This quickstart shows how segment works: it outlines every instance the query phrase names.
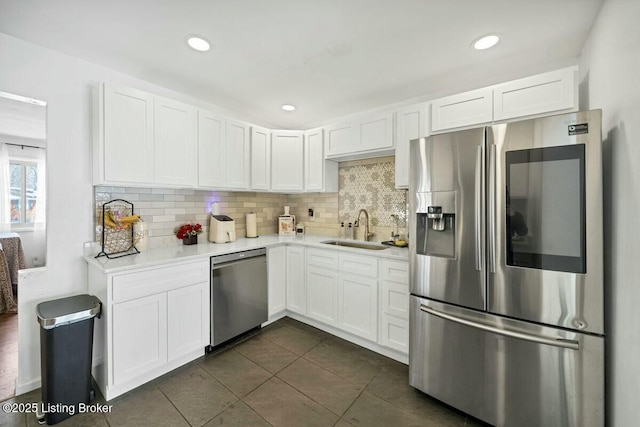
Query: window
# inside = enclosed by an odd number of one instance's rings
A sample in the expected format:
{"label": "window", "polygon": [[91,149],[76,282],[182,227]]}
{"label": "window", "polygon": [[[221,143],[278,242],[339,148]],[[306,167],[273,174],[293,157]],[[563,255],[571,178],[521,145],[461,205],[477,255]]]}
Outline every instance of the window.
{"label": "window", "polygon": [[38,168],[36,162],[10,160],[10,193],[11,215],[11,222],[12,226],[23,226],[35,223],[37,199]]}

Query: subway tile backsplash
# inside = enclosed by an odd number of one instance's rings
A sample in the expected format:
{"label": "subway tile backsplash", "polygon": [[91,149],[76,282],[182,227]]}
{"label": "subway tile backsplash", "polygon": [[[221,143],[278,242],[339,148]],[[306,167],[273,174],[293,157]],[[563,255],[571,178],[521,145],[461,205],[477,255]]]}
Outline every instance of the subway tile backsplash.
{"label": "subway tile backsplash", "polygon": [[[175,236],[175,230],[184,223],[199,223],[205,228],[201,240],[207,240],[211,203],[219,202],[220,212],[235,219],[237,237],[243,237],[246,232],[245,213],[256,212],[258,235],[277,233],[277,217],[284,212],[284,206],[289,206],[298,223],[304,223],[306,233],[338,238],[340,221],[353,222],[360,208],[366,208],[370,215],[371,229],[375,234],[373,240],[377,241],[388,240],[394,225],[392,215],[397,215],[400,234],[406,235],[407,201],[407,191],[394,189],[394,157],[386,157],[339,163],[339,193],[311,193],[289,194],[249,192],[206,191],[202,190],[96,186],[94,190],[96,229],[96,241],[100,241],[101,206],[112,199],[124,199],[134,204],[135,211],[146,223],[149,231],[148,248],[155,248],[182,244]],[[309,207],[315,211],[313,220],[308,214]],[[356,231],[356,237],[362,239],[362,228]]]}
{"label": "subway tile backsplash", "polygon": [[[278,215],[282,213],[287,201],[287,195],[272,193],[215,191],[124,187],[94,187],[96,224],[101,224],[101,206],[112,199],[124,199],[134,204],[135,211],[146,223],[149,231],[148,248],[155,248],[183,244],[175,236],[175,230],[181,225],[187,223],[199,223],[203,226],[204,232],[199,239],[206,240],[208,235],[209,215],[213,202],[219,202],[220,213],[235,219],[237,236],[242,237],[246,232],[245,213],[256,212],[258,234],[272,234],[276,231]],[[100,229],[96,226],[96,241],[100,240]]]}

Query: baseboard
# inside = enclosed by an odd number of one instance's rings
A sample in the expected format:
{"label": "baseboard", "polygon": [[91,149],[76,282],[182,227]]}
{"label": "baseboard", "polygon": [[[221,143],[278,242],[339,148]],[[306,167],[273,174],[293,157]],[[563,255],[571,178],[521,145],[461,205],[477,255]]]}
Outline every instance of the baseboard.
{"label": "baseboard", "polygon": [[404,364],[408,365],[408,354],[403,353],[393,349],[385,347],[379,344],[357,336],[345,331],[293,312],[287,310],[286,316],[324,331],[328,333],[353,343],[377,353],[390,358]]}
{"label": "baseboard", "polygon": [[16,379],[16,386],[15,395],[18,396],[32,391],[41,387],[41,377],[39,377],[24,383],[19,383]]}

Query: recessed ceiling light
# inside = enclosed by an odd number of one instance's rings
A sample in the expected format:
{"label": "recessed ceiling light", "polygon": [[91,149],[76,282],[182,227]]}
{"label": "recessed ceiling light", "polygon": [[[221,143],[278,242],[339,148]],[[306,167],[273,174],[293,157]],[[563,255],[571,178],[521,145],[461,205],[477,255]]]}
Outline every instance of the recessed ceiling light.
{"label": "recessed ceiling light", "polygon": [[482,50],[490,48],[496,45],[500,39],[498,35],[494,34],[484,36],[474,41],[472,45],[477,50]]}
{"label": "recessed ceiling light", "polygon": [[284,104],[280,107],[284,110],[287,111],[293,111],[297,108],[293,105],[289,104]]}
{"label": "recessed ceiling light", "polygon": [[203,38],[199,36],[192,35],[187,37],[187,44],[192,48],[195,50],[200,51],[202,52],[207,51],[210,49],[210,43],[206,40]]}

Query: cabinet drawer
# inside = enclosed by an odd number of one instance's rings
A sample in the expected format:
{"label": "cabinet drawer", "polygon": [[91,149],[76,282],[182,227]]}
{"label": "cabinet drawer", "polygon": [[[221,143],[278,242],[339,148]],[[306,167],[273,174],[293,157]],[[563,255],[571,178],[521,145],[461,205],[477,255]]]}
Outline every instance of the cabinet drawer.
{"label": "cabinet drawer", "polygon": [[409,321],[405,319],[402,319],[387,315],[383,313],[381,316],[381,329],[380,344],[398,351],[402,353],[407,354],[409,350]]}
{"label": "cabinet drawer", "polygon": [[381,288],[381,309],[383,313],[389,314],[404,319],[409,319],[409,288],[408,284],[402,284],[383,280]]}
{"label": "cabinet drawer", "polygon": [[377,278],[378,274],[378,260],[372,257],[348,254],[341,254],[339,256],[339,268],[341,272],[344,272],[369,277],[373,277]]}
{"label": "cabinet drawer", "polygon": [[338,270],[338,253],[326,250],[316,249],[307,249],[307,255],[306,260],[308,265],[323,267]]}
{"label": "cabinet drawer", "polygon": [[382,279],[402,283],[408,285],[409,281],[408,262],[387,260],[382,260]]}
{"label": "cabinet drawer", "polygon": [[209,259],[189,263],[140,271],[132,273],[124,274],[113,277],[112,299],[114,303],[164,292],[186,286],[209,281]]}

